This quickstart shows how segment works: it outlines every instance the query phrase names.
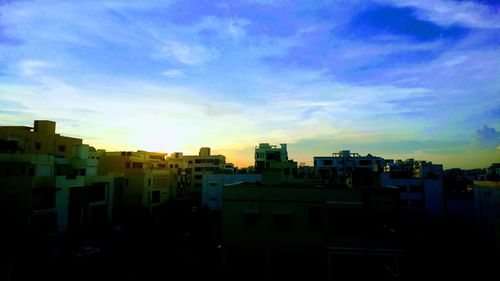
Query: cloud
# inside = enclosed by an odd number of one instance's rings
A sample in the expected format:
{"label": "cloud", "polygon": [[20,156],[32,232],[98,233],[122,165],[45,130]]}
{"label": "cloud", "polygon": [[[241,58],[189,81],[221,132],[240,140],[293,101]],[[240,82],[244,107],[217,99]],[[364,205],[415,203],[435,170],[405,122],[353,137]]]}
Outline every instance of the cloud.
{"label": "cloud", "polygon": [[184,74],[184,72],[178,69],[172,69],[165,71],[160,74],[167,77],[176,77],[183,76]]}
{"label": "cloud", "polygon": [[456,26],[441,26],[425,19],[422,19],[416,16],[413,8],[384,6],[375,6],[364,11],[354,17],[351,21],[346,32],[360,37],[358,38],[368,38],[378,34],[387,35],[394,35],[407,37],[419,41],[430,41],[438,39],[446,39],[455,40],[460,38],[466,33],[466,29]]}
{"label": "cloud", "polygon": [[443,26],[459,25],[473,28],[492,29],[496,29],[500,28],[500,18],[498,14],[499,8],[492,7],[472,1],[430,0],[383,0],[379,2],[389,3],[398,7],[408,7],[415,8],[419,17],[425,20],[428,20]]}
{"label": "cloud", "polygon": [[481,128],[477,130],[476,131],[476,139],[481,146],[492,147],[496,147],[499,145],[500,141],[500,132],[498,132],[495,128],[489,127],[485,125]]}
{"label": "cloud", "polygon": [[40,74],[43,69],[50,68],[54,67],[55,66],[51,63],[45,61],[29,60],[25,60],[21,62],[19,66],[21,75],[28,77],[32,76],[36,76]]}
{"label": "cloud", "polygon": [[191,45],[186,44],[176,41],[171,41],[164,44],[164,45],[156,56],[156,57],[161,58],[173,58],[184,64],[193,65],[201,64],[211,60],[217,57],[216,53],[200,45],[190,44]]}
{"label": "cloud", "polygon": [[[128,144],[134,150],[138,145],[152,143],[151,149],[162,150],[167,142],[196,147],[206,145],[238,149],[242,145],[250,149],[257,142],[298,142],[302,139],[338,140],[344,137],[346,146],[356,141],[390,143],[382,148],[400,147],[402,152],[456,151],[461,150],[465,144],[456,144],[457,140],[470,139],[471,133],[484,124],[499,129],[498,121],[500,54],[500,34],[492,11],[475,2],[466,10],[461,2],[431,1],[342,1],[342,5],[325,1],[232,1],[223,5],[201,0],[169,1],[73,1],[33,0],[12,2],[3,6],[0,21],[0,66],[4,76],[0,76],[0,108],[8,109],[0,113],[0,122],[31,123],[33,118],[53,118],[67,125],[68,135],[79,134],[96,141],[95,146],[108,143]],[[6,37],[14,38],[23,44],[1,44]],[[434,129],[432,135],[423,131],[430,126]],[[70,126],[67,120],[75,120],[79,126]],[[17,111],[22,113],[16,122],[13,116]],[[487,150],[479,145],[474,142],[476,150]],[[443,144],[454,144],[447,151]],[[108,134],[114,126],[116,135]]]}

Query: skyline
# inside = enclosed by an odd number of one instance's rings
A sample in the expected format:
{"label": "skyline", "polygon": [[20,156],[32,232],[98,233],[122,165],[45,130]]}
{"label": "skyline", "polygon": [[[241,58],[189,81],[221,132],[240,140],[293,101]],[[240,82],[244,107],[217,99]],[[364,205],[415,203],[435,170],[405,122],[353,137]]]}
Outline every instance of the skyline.
{"label": "skyline", "polygon": [[213,4],[209,1],[197,1],[129,3],[117,1],[84,2],[66,1],[0,1],[0,125],[31,126],[33,119],[56,120],[60,135],[79,137],[92,146],[109,150],[145,150],[196,154],[199,147],[208,146],[239,166],[253,165],[253,148],[261,142],[289,144],[289,155],[296,161],[311,164],[313,156],[327,155],[345,149],[360,153],[398,159],[414,158],[444,164],[445,168],[468,168],[485,167],[500,159],[500,5],[498,1],[279,1],[253,0]]}

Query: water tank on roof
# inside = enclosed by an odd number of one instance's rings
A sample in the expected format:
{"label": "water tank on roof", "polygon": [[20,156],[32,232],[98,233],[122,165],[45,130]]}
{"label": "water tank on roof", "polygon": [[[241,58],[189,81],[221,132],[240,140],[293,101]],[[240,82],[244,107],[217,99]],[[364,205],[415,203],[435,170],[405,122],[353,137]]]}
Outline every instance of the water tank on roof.
{"label": "water tank on roof", "polygon": [[55,134],[55,132],[56,122],[47,120],[35,120],[34,123],[34,132],[37,132],[45,134]]}

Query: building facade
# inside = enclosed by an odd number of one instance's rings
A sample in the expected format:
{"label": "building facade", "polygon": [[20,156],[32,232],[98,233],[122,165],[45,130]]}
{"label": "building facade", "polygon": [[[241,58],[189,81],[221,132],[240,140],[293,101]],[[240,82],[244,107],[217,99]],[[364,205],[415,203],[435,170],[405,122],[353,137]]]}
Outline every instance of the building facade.
{"label": "building facade", "polygon": [[[399,200],[399,189],[386,187],[355,189],[343,188],[329,188],[325,185],[317,184],[290,184],[274,185],[242,183],[223,186],[222,217],[222,236],[225,261],[229,269],[254,278],[307,278],[316,280],[327,279],[335,280],[347,274],[352,277],[378,276],[386,274],[399,273],[399,259],[400,251],[395,238],[397,234],[396,225]],[[357,268],[357,263],[362,262],[364,257],[370,257],[374,264],[380,264],[376,271],[366,272],[353,271],[345,272],[345,268]],[[382,256],[392,259],[389,263],[379,262]]]}
{"label": "building facade", "polygon": [[314,166],[319,180],[325,183],[346,184],[350,187],[376,186],[380,185],[380,175],[384,170],[385,162],[383,158],[370,155],[362,156],[357,153],[353,153],[348,150],[344,150],[337,153],[332,153],[332,156],[322,156],[314,157]]}
{"label": "building facade", "polygon": [[115,188],[119,188],[120,182],[120,175],[97,176],[98,159],[90,157],[93,148],[83,144],[81,139],[66,137],[55,133],[55,122],[42,120],[36,120],[34,128],[12,126],[0,127],[0,201],[1,215],[6,223],[14,229],[21,229],[26,228],[45,234],[74,230],[106,224],[112,221],[115,208]]}

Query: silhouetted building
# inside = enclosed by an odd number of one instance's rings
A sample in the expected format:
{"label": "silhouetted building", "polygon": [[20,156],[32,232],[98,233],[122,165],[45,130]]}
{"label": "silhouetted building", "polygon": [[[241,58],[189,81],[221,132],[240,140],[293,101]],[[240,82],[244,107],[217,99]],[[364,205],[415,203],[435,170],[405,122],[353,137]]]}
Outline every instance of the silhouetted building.
{"label": "silhouetted building", "polygon": [[[399,189],[386,187],[351,189],[344,186],[305,184],[287,184],[273,185],[241,183],[223,186],[222,221],[222,234],[224,258],[228,269],[236,274],[250,278],[306,278],[314,280],[331,278],[333,280],[347,276],[373,278],[399,274],[399,264],[400,246],[396,238],[398,231],[396,226],[399,200]],[[357,265],[369,256],[373,270],[359,271]]]}
{"label": "silhouetted building", "polygon": [[474,194],[476,210],[475,211],[476,222],[479,226],[488,248],[495,252],[498,255],[500,255],[500,181],[474,181]]}
{"label": "silhouetted building", "polygon": [[416,161],[412,159],[404,161],[388,162],[386,168],[386,172],[381,175],[381,180],[382,184],[399,187],[401,191],[401,207],[410,212],[429,216],[430,217],[439,217],[444,215],[444,206],[443,171],[442,165],[436,164],[432,164],[432,162],[422,161]]}
{"label": "silhouetted building", "polygon": [[357,153],[352,153],[348,150],[344,150],[337,153],[332,153],[332,156],[321,156],[314,157],[314,166],[319,180],[325,183],[336,183],[345,184],[350,187],[358,187],[380,186],[380,175],[384,170],[385,163],[383,158],[370,155],[362,156]]}
{"label": "silhouetted building", "polygon": [[446,213],[447,217],[462,220],[473,221],[475,212],[475,207],[473,187],[473,182],[478,180],[482,181],[486,180],[486,169],[468,169],[468,170],[457,168],[444,170],[443,177],[443,186],[445,197]]}
{"label": "silhouetted building", "polygon": [[35,121],[35,127],[32,131],[30,127],[0,127],[3,144],[8,143],[9,149],[3,149],[0,155],[0,212],[4,222],[15,229],[22,228],[30,228],[43,233],[55,233],[68,230],[74,230],[101,225],[111,222],[113,215],[115,199],[115,190],[120,184],[120,175],[97,176],[98,159],[91,155],[95,149],[81,143],[81,139],[65,137],[55,133],[55,122],[49,121]]}
{"label": "silhouetted building", "polygon": [[276,184],[286,182],[295,182],[297,174],[297,162],[288,159],[287,146],[286,144],[281,144],[279,148],[275,145],[270,145],[267,143],[260,143],[259,146],[255,147],[255,171],[262,174],[262,179],[263,183]]}
{"label": "silhouetted building", "polygon": [[188,160],[184,158],[183,153],[181,152],[173,152],[170,156],[166,158],[167,165],[169,169],[170,173],[170,191],[171,199],[182,200],[189,198],[188,188],[191,184],[192,179],[191,168],[188,168]]}
{"label": "silhouetted building", "polygon": [[202,197],[202,205],[207,207],[211,210],[220,210],[222,202],[222,190],[225,185],[245,182],[250,183],[262,182],[262,174],[210,174],[204,176],[203,180]]}
{"label": "silhouetted building", "polygon": [[[192,177],[192,182],[189,188],[189,192],[198,199],[197,202],[201,203],[201,196],[203,181],[204,176],[209,174],[220,173],[225,171],[226,164],[226,160],[225,156],[221,155],[212,155],[210,147],[201,147],[198,155],[188,155],[183,157],[188,161],[188,167],[191,171]],[[232,173],[232,170],[226,172]]]}
{"label": "silhouetted building", "polygon": [[486,179],[490,181],[500,181],[500,163],[493,163],[491,166],[486,169]]}
{"label": "silhouetted building", "polygon": [[56,134],[56,124],[54,121],[42,120],[34,120],[34,127],[22,126],[0,126],[0,153],[11,153],[34,154],[54,155],[55,158],[64,158],[69,159],[73,157],[73,145],[82,145],[82,139],[67,137]]}
{"label": "silhouetted building", "polygon": [[170,179],[171,181],[170,172],[166,161],[167,153],[139,151],[135,152],[127,151],[109,152],[105,151],[101,151],[99,167],[98,166],[99,174],[104,175],[112,173],[122,173],[124,177],[123,204],[130,212],[146,212],[151,214],[155,214],[159,212],[159,206],[170,199]]}

